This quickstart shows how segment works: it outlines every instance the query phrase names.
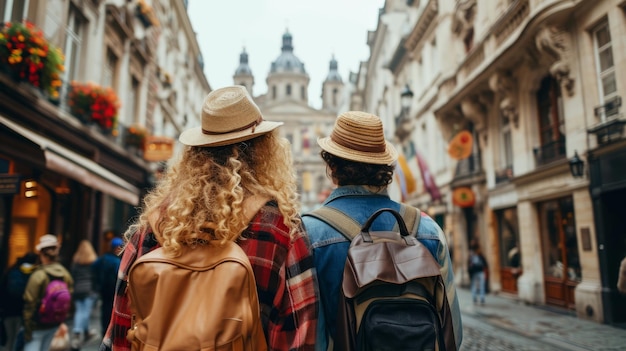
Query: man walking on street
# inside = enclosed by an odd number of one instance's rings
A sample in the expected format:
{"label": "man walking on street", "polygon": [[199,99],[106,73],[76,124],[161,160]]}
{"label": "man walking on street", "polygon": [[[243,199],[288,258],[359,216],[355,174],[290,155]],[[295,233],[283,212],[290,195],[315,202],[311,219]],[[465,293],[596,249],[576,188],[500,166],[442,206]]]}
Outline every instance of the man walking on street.
{"label": "man walking on street", "polygon": [[[378,117],[361,111],[350,111],[339,115],[329,137],[318,139],[318,143],[322,149],[321,155],[327,166],[327,171],[332,180],[338,187],[334,190],[323,204],[340,211],[353,219],[361,225],[376,211],[383,208],[400,209],[401,204],[390,199],[386,189],[393,179],[394,165],[398,156],[394,146],[385,141],[382,123]],[[350,243],[341,233],[320,219],[304,215],[303,222],[310,238],[314,253],[315,266],[318,273],[321,299],[316,346],[316,350],[326,350],[340,332],[337,328],[338,294],[340,294],[344,266]],[[451,314],[455,342],[458,350],[462,339],[461,317],[445,235],[436,222],[422,212],[417,233],[413,233],[422,244],[427,247],[441,267],[440,271],[446,288]],[[377,219],[375,230],[391,230],[396,221],[389,217]]]}

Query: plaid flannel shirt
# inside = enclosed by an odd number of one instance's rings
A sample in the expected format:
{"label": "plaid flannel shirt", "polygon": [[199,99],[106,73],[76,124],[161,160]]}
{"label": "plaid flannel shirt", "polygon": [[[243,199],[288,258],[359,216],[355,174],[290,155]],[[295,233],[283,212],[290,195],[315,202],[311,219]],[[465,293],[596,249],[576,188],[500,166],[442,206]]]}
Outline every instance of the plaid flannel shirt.
{"label": "plaid flannel shirt", "polygon": [[[257,213],[244,233],[245,240],[240,240],[239,244],[248,255],[255,274],[260,305],[262,322],[269,350],[314,350],[317,322],[319,294],[317,288],[317,281],[309,239],[302,227],[294,237],[290,237],[288,228],[283,224],[283,218],[274,202],[269,202]],[[125,247],[120,266],[111,321],[100,347],[100,351],[130,351],[130,344],[126,338],[127,332],[131,326],[131,315],[128,297],[126,293],[128,272],[134,260],[160,246],[149,229],[135,233]]]}

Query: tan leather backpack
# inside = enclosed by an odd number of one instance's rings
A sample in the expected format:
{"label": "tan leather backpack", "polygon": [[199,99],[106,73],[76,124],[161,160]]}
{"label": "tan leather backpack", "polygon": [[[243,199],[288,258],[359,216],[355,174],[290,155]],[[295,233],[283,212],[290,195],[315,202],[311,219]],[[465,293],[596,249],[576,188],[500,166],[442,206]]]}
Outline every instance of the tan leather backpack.
{"label": "tan leather backpack", "polygon": [[224,245],[212,243],[195,247],[184,247],[182,255],[175,258],[165,256],[161,247],[139,258],[132,266],[129,272],[128,289],[132,314],[132,324],[127,336],[134,350],[257,350],[264,351],[268,349],[261,323],[260,311],[254,274],[247,255],[236,243],[229,242]]}

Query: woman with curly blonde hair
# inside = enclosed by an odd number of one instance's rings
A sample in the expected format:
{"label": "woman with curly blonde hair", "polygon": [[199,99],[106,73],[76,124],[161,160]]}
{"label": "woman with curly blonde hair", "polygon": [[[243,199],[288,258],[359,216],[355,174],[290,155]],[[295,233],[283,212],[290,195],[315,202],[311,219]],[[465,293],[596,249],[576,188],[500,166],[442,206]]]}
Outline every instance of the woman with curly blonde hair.
{"label": "woman with curly blonde hair", "polygon": [[137,258],[161,246],[164,254],[173,257],[183,256],[188,249],[214,242],[235,242],[241,247],[250,260],[255,276],[261,314],[261,322],[269,350],[314,350],[317,319],[318,296],[311,247],[300,220],[295,177],[289,143],[274,130],[283,123],[266,121],[245,88],[241,86],[232,86],[215,90],[208,95],[202,107],[202,126],[183,131],[179,139],[186,146],[181,156],[171,165],[156,187],[146,196],[139,220],[128,229],[125,235],[127,243],[123,254],[112,318],[100,350],[131,350],[126,335],[131,323],[126,289],[128,269]]}

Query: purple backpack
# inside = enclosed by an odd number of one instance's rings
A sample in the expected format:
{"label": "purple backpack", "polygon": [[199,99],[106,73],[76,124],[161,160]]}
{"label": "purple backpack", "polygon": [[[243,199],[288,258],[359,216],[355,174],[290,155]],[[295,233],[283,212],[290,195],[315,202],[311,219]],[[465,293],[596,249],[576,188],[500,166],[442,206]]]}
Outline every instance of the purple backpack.
{"label": "purple backpack", "polygon": [[40,305],[38,316],[38,321],[43,324],[59,324],[65,321],[69,313],[71,305],[71,296],[66,282],[61,277],[61,279],[48,275],[50,279]]}

